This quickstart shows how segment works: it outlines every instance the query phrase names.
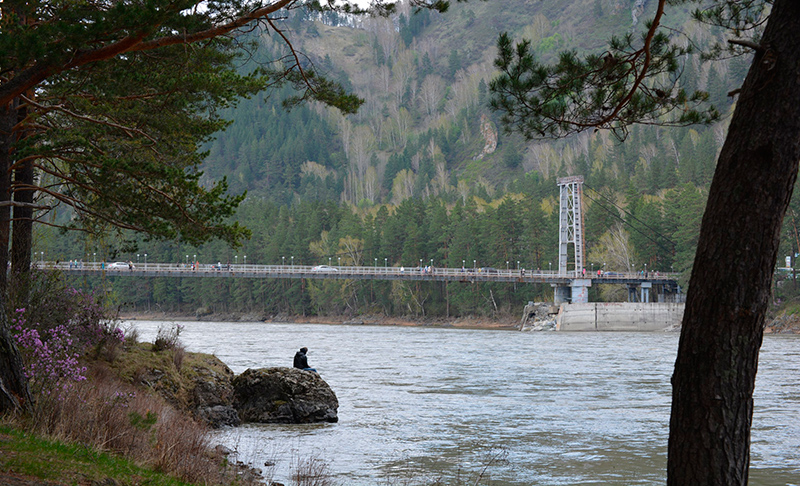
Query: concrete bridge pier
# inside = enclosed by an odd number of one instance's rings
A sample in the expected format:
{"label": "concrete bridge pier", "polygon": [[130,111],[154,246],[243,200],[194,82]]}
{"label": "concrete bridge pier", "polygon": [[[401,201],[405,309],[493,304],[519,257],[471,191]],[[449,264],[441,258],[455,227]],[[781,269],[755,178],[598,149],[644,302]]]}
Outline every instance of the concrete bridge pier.
{"label": "concrete bridge pier", "polygon": [[685,294],[683,294],[681,288],[675,281],[670,284],[664,284],[653,287],[656,294],[657,302],[662,303],[685,303]]}
{"label": "concrete bridge pier", "polygon": [[628,284],[628,302],[650,303],[650,291],[652,287],[652,282],[642,282],[637,284]]}
{"label": "concrete bridge pier", "polygon": [[[638,302],[645,303],[651,303],[650,293],[652,286],[652,282],[641,282],[638,286],[638,293],[639,297]],[[636,286],[632,289],[635,296],[636,292]],[[629,286],[629,297],[631,292]]]}
{"label": "concrete bridge pier", "polygon": [[571,303],[588,303],[588,290],[592,283],[591,279],[575,279],[570,282],[571,290]]}
{"label": "concrete bridge pier", "polygon": [[554,289],[554,301],[556,304],[569,303],[588,303],[588,288],[591,287],[592,283],[591,279],[573,279],[567,284],[550,284]]}
{"label": "concrete bridge pier", "polygon": [[557,305],[565,303],[569,303],[571,299],[571,287],[563,284],[551,284],[554,290],[554,303]]}

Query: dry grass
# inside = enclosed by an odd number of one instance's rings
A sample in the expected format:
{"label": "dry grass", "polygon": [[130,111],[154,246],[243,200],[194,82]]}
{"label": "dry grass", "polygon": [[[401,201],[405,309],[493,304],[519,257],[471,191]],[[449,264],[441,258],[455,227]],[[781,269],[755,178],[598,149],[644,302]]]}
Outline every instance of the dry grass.
{"label": "dry grass", "polygon": [[77,385],[59,399],[41,400],[38,407],[40,411],[36,416],[21,420],[19,426],[32,432],[69,443],[78,443],[98,450],[122,455],[136,463],[173,476],[184,481],[207,485],[256,484],[255,478],[244,478],[239,468],[229,465],[224,457],[214,452],[210,446],[208,430],[168,405],[163,399],[151,395],[123,383],[101,367],[95,367],[87,381]]}
{"label": "dry grass", "polygon": [[314,456],[308,456],[293,461],[292,474],[293,486],[336,486],[340,483],[336,482],[328,463],[321,458]]}
{"label": "dry grass", "polygon": [[181,344],[177,344],[172,350],[173,363],[175,367],[180,373],[186,353],[185,347]]}

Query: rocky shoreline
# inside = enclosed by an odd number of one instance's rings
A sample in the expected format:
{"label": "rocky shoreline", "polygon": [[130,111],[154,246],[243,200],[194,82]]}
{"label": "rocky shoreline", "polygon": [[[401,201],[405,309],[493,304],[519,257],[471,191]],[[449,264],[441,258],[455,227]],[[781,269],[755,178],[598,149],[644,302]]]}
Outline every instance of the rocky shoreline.
{"label": "rocky shoreline", "polygon": [[768,318],[764,331],[766,334],[800,334],[800,316],[795,314],[780,314],[772,319]]}
{"label": "rocky shoreline", "polygon": [[288,323],[305,324],[354,325],[431,327],[472,329],[519,330],[519,316],[502,316],[494,318],[473,316],[456,318],[396,317],[390,317],[379,315],[367,315],[354,317],[342,316],[304,316],[284,314],[266,316],[254,313],[213,313],[201,315],[195,314],[167,312],[120,312],[120,320],[172,321],[240,322]]}

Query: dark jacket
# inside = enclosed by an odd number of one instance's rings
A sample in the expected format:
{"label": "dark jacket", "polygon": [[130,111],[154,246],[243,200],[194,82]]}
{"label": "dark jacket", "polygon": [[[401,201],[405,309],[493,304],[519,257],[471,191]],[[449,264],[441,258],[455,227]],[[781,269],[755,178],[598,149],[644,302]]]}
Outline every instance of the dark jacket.
{"label": "dark jacket", "polygon": [[309,368],[307,359],[307,355],[301,351],[298,351],[295,355],[293,365],[295,368],[304,369]]}

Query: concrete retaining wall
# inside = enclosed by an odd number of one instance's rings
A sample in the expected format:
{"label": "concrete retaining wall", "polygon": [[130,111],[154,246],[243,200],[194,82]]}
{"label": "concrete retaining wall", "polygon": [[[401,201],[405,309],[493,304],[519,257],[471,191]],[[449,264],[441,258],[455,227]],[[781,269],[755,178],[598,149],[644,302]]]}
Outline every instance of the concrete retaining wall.
{"label": "concrete retaining wall", "polygon": [[566,304],[562,305],[556,321],[556,329],[562,331],[660,331],[680,327],[684,309],[684,303],[625,303],[600,303]]}

